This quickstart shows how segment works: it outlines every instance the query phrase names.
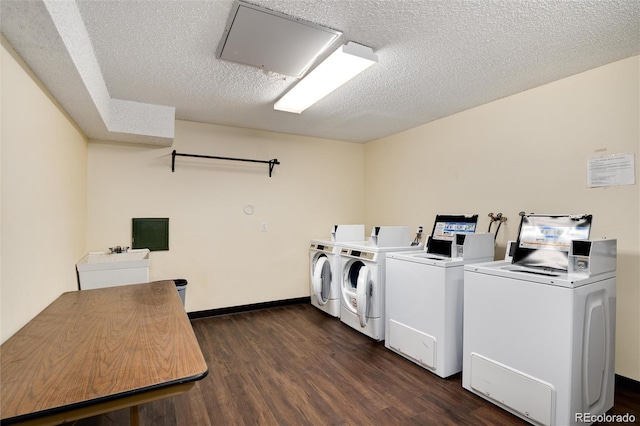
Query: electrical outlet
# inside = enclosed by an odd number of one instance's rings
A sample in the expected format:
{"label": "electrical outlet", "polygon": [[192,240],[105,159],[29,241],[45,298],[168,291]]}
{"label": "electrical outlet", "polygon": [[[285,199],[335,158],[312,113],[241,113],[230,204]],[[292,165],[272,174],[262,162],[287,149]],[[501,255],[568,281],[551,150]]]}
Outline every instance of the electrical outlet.
{"label": "electrical outlet", "polygon": [[261,232],[266,232],[267,230],[267,222],[265,221],[264,220],[261,224]]}

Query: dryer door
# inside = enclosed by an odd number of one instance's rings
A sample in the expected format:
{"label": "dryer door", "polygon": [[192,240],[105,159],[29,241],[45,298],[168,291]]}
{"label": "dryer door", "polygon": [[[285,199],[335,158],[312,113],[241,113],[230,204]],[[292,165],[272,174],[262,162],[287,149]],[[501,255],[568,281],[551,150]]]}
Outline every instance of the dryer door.
{"label": "dryer door", "polygon": [[341,287],[342,297],[342,305],[354,314],[358,313],[357,289],[359,276],[361,271],[365,266],[363,262],[359,260],[349,260],[344,267]]}
{"label": "dryer door", "polygon": [[326,256],[321,256],[316,259],[314,268],[313,269],[312,284],[313,288],[313,292],[317,300],[320,305],[325,305],[329,299],[330,295],[332,278],[331,273],[331,266],[329,260]]}
{"label": "dryer door", "polygon": [[357,313],[361,327],[366,327],[367,323],[367,317],[369,309],[372,288],[371,283],[371,272],[369,267],[365,265],[361,268],[358,276],[356,293],[357,297]]}

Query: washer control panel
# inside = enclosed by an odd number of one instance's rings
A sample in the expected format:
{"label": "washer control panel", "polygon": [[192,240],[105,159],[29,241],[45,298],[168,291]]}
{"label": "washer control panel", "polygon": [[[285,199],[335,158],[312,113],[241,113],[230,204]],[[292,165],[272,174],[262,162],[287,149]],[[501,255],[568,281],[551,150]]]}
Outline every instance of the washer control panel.
{"label": "washer control panel", "polygon": [[366,259],[372,261],[376,258],[376,253],[359,250],[355,249],[347,248],[342,248],[341,251],[341,255],[346,256],[363,259]]}
{"label": "washer control panel", "polygon": [[314,243],[311,243],[310,248],[310,249],[329,253],[333,253],[334,247],[335,246],[330,245]]}

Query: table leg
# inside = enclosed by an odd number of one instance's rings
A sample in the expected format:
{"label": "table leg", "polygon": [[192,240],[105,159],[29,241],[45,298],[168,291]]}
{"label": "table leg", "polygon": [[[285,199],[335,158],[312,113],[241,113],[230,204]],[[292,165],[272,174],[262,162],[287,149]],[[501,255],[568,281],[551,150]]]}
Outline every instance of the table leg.
{"label": "table leg", "polygon": [[130,407],[130,426],[139,426],[139,416],[138,405],[135,405]]}

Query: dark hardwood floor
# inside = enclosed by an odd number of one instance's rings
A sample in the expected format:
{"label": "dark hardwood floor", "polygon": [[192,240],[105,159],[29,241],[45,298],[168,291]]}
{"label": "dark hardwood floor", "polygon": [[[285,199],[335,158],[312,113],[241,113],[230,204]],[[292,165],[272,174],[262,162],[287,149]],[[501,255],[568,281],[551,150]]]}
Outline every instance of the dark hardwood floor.
{"label": "dark hardwood floor", "polygon": [[[307,304],[302,304],[194,320],[192,324],[209,367],[209,374],[190,391],[178,396],[140,406],[140,424],[147,426],[170,425],[449,425],[518,425],[527,423],[462,388],[460,373],[448,379],[441,379],[385,348],[383,342],[376,342]],[[636,424],[640,424],[640,393],[629,387],[616,386],[615,407],[609,413],[635,415]],[[129,421],[129,410],[121,410],[75,422],[77,426],[127,425]]]}

